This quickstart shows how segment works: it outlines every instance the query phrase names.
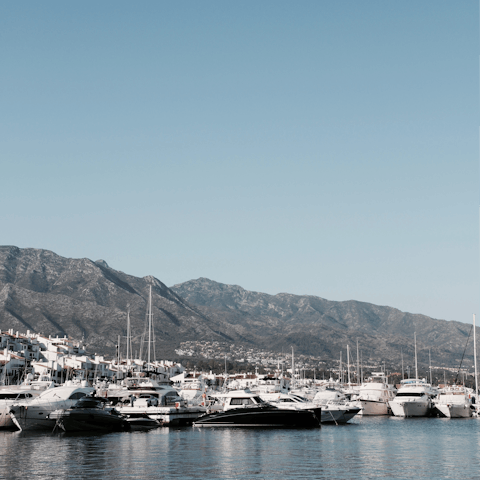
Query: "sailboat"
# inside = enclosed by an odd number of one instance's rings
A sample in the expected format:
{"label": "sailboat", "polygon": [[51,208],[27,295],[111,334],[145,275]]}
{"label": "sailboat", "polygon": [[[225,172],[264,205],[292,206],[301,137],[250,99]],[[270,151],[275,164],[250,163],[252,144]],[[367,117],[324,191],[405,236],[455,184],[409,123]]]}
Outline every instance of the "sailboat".
{"label": "sailboat", "polygon": [[472,416],[479,418],[480,416],[480,405],[478,402],[478,385],[477,366],[477,362],[476,339],[476,330],[475,313],[473,316],[473,324],[474,346],[474,362],[475,384],[475,396],[473,400],[472,407]]}
{"label": "sailboat", "polygon": [[[150,284],[149,289],[149,294],[147,314],[147,320],[144,333],[142,336],[142,343],[140,351],[140,358],[144,359],[143,358],[143,345],[145,342],[145,336],[147,336],[148,331],[147,352],[147,356],[146,363],[147,371],[150,371],[152,364],[152,358],[155,363],[155,353],[153,321],[152,306],[152,288]],[[151,347],[153,343],[153,348]]]}

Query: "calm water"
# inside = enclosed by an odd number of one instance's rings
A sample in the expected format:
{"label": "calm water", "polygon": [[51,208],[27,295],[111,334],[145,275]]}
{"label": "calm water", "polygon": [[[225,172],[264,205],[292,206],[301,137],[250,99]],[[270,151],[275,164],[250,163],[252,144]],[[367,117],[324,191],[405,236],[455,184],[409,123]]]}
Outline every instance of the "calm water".
{"label": "calm water", "polygon": [[162,428],[146,432],[125,432],[100,435],[44,434],[0,432],[0,478],[13,480],[29,478],[112,479],[273,479],[357,479],[362,478],[429,479],[438,478],[461,479],[480,478],[480,419],[421,419],[375,418],[355,419],[346,426],[325,426],[317,430],[222,429]]}

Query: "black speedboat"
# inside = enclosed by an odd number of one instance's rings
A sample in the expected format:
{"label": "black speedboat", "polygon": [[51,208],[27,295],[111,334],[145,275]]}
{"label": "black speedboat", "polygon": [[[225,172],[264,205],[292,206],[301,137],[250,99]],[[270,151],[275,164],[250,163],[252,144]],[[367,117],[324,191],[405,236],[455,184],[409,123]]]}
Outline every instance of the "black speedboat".
{"label": "black speedboat", "polygon": [[130,426],[125,417],[113,408],[105,405],[105,400],[100,397],[96,397],[86,396],[79,400],[72,408],[56,410],[52,412],[48,416],[50,420],[56,420],[55,429],[60,428],[66,432],[89,431],[114,431],[129,430]]}
{"label": "black speedboat", "polygon": [[159,421],[151,418],[145,413],[132,414],[126,415],[126,418],[125,418],[129,425],[131,430],[148,430],[159,427],[162,425]]}
{"label": "black speedboat", "polygon": [[[319,419],[313,410],[297,410],[277,408],[265,402],[257,395],[245,390],[246,391],[233,391],[216,397],[221,403],[221,409],[207,414],[200,417],[192,424],[197,427],[266,427],[289,428],[315,428],[320,426],[320,417]],[[213,404],[212,409],[216,408]]]}

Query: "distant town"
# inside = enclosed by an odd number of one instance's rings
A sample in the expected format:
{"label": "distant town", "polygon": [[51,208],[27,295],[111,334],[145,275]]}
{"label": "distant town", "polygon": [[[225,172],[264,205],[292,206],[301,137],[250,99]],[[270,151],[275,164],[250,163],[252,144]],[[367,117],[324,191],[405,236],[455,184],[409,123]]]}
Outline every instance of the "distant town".
{"label": "distant town", "polygon": [[[132,359],[119,352],[113,359],[97,354],[88,354],[82,342],[67,337],[47,336],[30,332],[20,333],[11,329],[5,332],[0,332],[0,384],[14,384],[19,382],[29,373],[38,376],[48,376],[58,383],[62,383],[70,378],[79,377],[89,380],[100,379],[120,380],[133,372],[150,371],[168,378],[189,370],[223,373],[253,372],[292,376],[292,351],[280,353],[252,348],[232,343],[212,341],[183,341],[175,351],[178,358],[174,360]],[[395,381],[414,375],[413,366],[405,364],[403,370],[397,365],[389,365],[382,363],[365,365],[350,357],[350,363],[345,357],[340,365],[340,360],[327,363],[319,357],[297,354],[293,351],[296,378],[337,378],[341,376],[341,381],[357,382],[357,376],[364,377],[375,371],[385,371]],[[431,366],[432,382],[440,383],[454,379],[468,383],[472,383],[473,375],[468,366],[450,368]],[[419,368],[419,374],[427,379],[430,375],[430,368]]]}
{"label": "distant town", "polygon": [[[292,351],[281,353],[247,347],[233,343],[213,341],[184,341],[174,352],[181,357],[190,357],[194,360],[216,360],[219,366],[223,365],[225,361],[241,364],[243,363],[261,368],[262,372],[268,372],[283,371],[291,375]],[[356,374],[357,368],[361,370],[360,374],[363,378],[362,372],[367,373],[375,371],[385,371],[394,377],[401,378],[402,372],[401,365],[388,363],[362,364],[350,359],[349,367],[345,357],[340,368],[340,360],[326,362],[319,357],[298,354],[293,353],[296,372],[296,376],[303,376],[311,378],[315,376],[319,377],[327,375],[338,375],[341,367],[346,380],[350,367],[352,380]],[[467,368],[435,366],[431,365],[432,377],[441,383],[445,378],[450,380],[458,374],[460,379],[464,378],[472,381],[474,373]],[[404,363],[404,376],[409,377],[414,374],[414,366]],[[428,378],[430,369],[423,367],[418,370],[424,377]]]}

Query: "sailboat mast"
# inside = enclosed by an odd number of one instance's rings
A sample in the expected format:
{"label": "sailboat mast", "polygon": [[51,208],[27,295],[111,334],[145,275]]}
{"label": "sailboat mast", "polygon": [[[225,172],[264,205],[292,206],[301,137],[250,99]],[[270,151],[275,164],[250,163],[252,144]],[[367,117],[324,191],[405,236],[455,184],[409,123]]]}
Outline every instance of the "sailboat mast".
{"label": "sailboat mast", "polygon": [[342,357],[342,350],[340,353],[339,376],[339,379],[340,383],[343,383],[343,374]]}
{"label": "sailboat mast", "polygon": [[150,369],[151,356],[152,326],[152,314],[151,310],[152,292],[152,288],[150,284],[149,289],[149,307],[148,311],[149,311],[148,315],[149,319],[148,324],[148,359],[147,361],[148,369]]}
{"label": "sailboat mast", "polygon": [[295,373],[294,356],[294,350],[292,345],[292,388],[295,384]]}
{"label": "sailboat mast", "polygon": [[[226,390],[227,378],[227,355],[225,352],[225,359],[224,357],[225,362],[224,379],[223,387],[225,391]],[[257,376],[257,369],[256,371],[256,378]]]}
{"label": "sailboat mast", "polygon": [[475,314],[473,314],[473,324],[474,344],[474,359],[475,379],[475,403],[478,403],[478,389],[477,370],[477,362],[476,341],[476,332],[475,334],[476,328],[476,321]]}
{"label": "sailboat mast", "polygon": [[349,349],[349,345],[347,345],[347,373],[348,383],[350,386],[350,366]]}
{"label": "sailboat mast", "polygon": [[416,332],[414,332],[414,336],[415,354],[415,370],[416,380],[418,380],[418,375],[417,358],[417,353],[416,336]]}
{"label": "sailboat mast", "polygon": [[131,354],[132,354],[131,349],[131,336],[130,317],[130,310],[128,307],[127,314],[127,345],[126,356],[127,366],[129,362]]}
{"label": "sailboat mast", "polygon": [[405,379],[404,374],[404,368],[403,353],[403,349],[401,349],[401,354],[402,370],[402,380],[404,380]]}
{"label": "sailboat mast", "polygon": [[430,383],[432,386],[432,375],[431,358],[431,352],[429,347],[429,363],[430,379]]}
{"label": "sailboat mast", "polygon": [[362,383],[362,379],[360,378],[360,374],[359,357],[359,350],[358,337],[357,339],[357,383],[360,385]]}

